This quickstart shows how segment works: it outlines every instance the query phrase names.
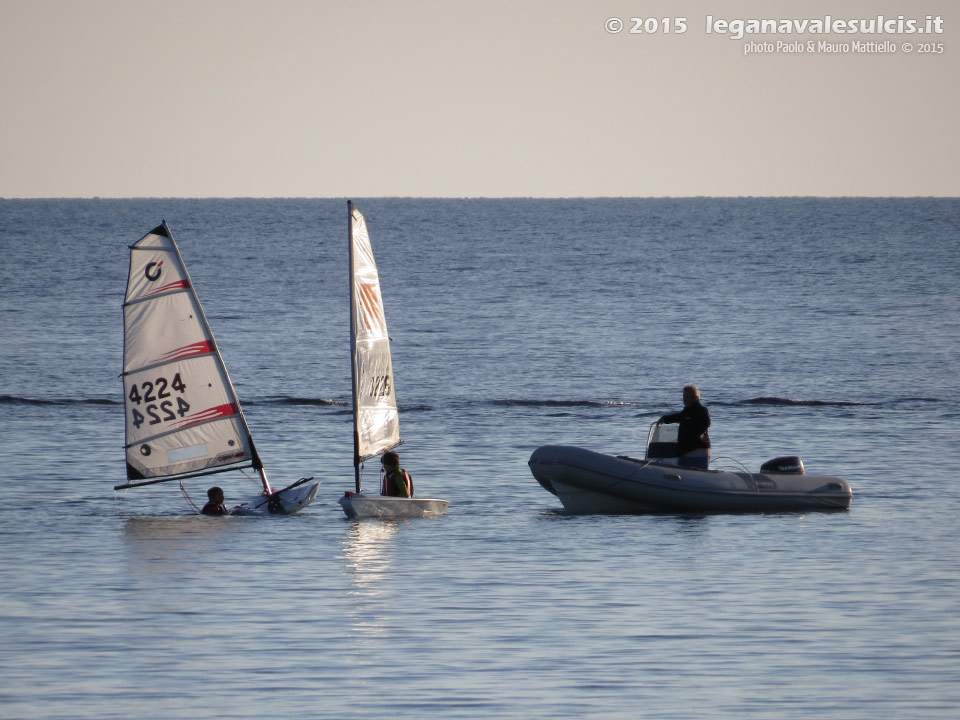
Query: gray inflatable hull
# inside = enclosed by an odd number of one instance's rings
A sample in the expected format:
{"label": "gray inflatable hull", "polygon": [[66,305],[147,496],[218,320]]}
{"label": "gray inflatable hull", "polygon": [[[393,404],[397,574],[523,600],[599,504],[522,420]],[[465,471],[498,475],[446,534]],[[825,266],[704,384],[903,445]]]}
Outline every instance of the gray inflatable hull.
{"label": "gray inflatable hull", "polygon": [[680,512],[703,513],[776,512],[848,509],[853,493],[845,481],[837,477],[782,473],[754,473],[695,469],[657,462],[603,454],[572,446],[548,445],[535,450],[528,463],[533,474],[541,486],[558,497],[568,512],[583,514],[601,513],[606,514],[671,513]]}

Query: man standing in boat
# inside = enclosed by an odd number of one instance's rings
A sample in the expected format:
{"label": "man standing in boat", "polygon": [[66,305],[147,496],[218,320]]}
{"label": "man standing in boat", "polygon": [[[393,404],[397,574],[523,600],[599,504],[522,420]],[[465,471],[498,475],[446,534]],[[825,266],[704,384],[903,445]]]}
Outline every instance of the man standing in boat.
{"label": "man standing in boat", "polygon": [[657,423],[679,423],[678,436],[679,464],[707,470],[709,466],[711,442],[707,431],[711,423],[709,412],[700,400],[700,393],[696,385],[690,384],[683,388],[684,409],[677,413],[662,416]]}
{"label": "man standing in boat", "polygon": [[383,477],[381,494],[387,496],[413,498],[413,485],[411,475],[400,466],[399,455],[395,452],[389,451],[384,453],[381,459],[383,470]]}

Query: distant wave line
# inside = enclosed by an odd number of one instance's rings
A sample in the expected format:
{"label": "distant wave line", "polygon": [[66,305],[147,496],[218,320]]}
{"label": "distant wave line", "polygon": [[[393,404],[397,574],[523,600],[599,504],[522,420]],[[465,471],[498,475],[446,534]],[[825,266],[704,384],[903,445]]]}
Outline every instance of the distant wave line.
{"label": "distant wave line", "polygon": [[[940,403],[942,399],[927,397],[906,397],[883,400],[862,402],[838,400],[803,399],[773,396],[760,396],[742,400],[705,402],[706,406],[731,407],[754,406],[796,407],[887,407],[905,403]],[[613,400],[601,401],[568,399],[564,400],[556,399],[528,399],[506,398],[487,401],[492,405],[530,407],[559,407],[616,408],[620,407],[635,408],[639,406],[638,402]]]}
{"label": "distant wave line", "polygon": [[847,401],[811,400],[777,397],[772,396],[762,396],[731,403],[714,403],[720,405],[726,404],[735,405],[761,405],[784,406],[802,406],[825,407],[834,406],[839,407],[872,405],[878,403],[871,403]]}
{"label": "distant wave line", "polygon": [[242,401],[243,406],[268,405],[316,406],[345,406],[350,404],[346,401],[323,398],[292,397],[288,396],[278,396],[252,400]]}
{"label": "distant wave line", "polygon": [[[267,397],[269,398],[257,399],[243,402],[243,406],[281,405],[296,406],[318,406],[341,407],[348,407],[353,403],[349,401],[324,398],[290,397]],[[434,407],[429,405],[421,404],[407,406],[401,405],[399,410],[403,412],[433,411]]]}
{"label": "distant wave line", "polygon": [[[0,405],[25,405],[46,406],[69,405],[96,405],[117,406],[125,404],[122,400],[105,398],[32,398],[9,395],[0,395]],[[345,406],[349,404],[347,401],[319,398],[276,397],[256,400],[242,401],[242,405],[247,406],[279,404],[278,405],[335,406]]]}
{"label": "distant wave line", "polygon": [[[731,407],[755,406],[790,407],[888,407],[906,403],[942,403],[943,399],[922,396],[894,398],[887,400],[861,402],[838,400],[800,399],[775,396],[760,396],[743,400],[706,402],[706,406]],[[507,407],[552,408],[637,408],[640,404],[632,401],[604,400],[499,398],[479,402],[497,406]],[[0,395],[0,405],[55,406],[83,405],[120,406],[124,404],[121,399],[99,398],[33,398],[11,395]],[[240,401],[245,406],[279,405],[283,406],[348,407],[351,401],[326,398],[276,396]],[[436,406],[423,403],[400,407],[401,412],[418,412],[435,410]],[[645,410],[645,414],[659,412],[659,410]]]}
{"label": "distant wave line", "polygon": [[[706,402],[707,406],[731,407],[757,405],[780,406],[802,406],[821,407],[837,406],[841,407],[873,405],[886,403],[868,403],[845,401],[808,400],[777,397],[756,397],[743,400]],[[507,398],[489,401],[494,405],[530,407],[580,407],[597,408],[636,407],[639,403],[628,401],[560,400],[544,400]]]}
{"label": "distant wave line", "polygon": [[781,406],[788,407],[792,406],[811,407],[889,407],[904,403],[940,403],[943,399],[919,396],[913,397],[892,398],[887,400],[861,402],[838,400],[797,399],[772,396],[762,396],[744,400],[727,402],[719,401],[710,404],[720,406]]}
{"label": "distant wave line", "polygon": [[17,405],[55,406],[60,405],[123,405],[122,401],[104,398],[27,398],[18,396],[4,395],[0,395],[0,405],[4,404]]}
{"label": "distant wave line", "polygon": [[603,401],[581,400],[538,400],[506,398],[489,401],[494,405],[511,406],[542,407],[611,407],[632,406],[636,403],[621,401]]}

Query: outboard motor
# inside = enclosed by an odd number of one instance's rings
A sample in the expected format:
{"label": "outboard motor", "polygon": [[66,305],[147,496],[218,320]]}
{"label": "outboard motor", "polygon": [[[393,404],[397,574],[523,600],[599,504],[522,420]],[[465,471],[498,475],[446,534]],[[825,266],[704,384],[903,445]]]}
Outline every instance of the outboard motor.
{"label": "outboard motor", "polygon": [[773,473],[803,475],[805,472],[803,464],[800,458],[796,456],[785,456],[773,459],[766,462],[761,466],[761,472],[768,473]]}

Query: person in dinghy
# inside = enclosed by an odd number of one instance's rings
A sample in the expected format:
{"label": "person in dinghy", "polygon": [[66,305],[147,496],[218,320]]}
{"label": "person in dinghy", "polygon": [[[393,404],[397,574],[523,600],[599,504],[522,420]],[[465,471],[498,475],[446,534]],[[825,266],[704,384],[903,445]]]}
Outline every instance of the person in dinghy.
{"label": "person in dinghy", "polygon": [[701,402],[699,389],[696,385],[690,384],[683,388],[684,409],[676,413],[664,415],[658,420],[658,424],[679,423],[677,439],[680,453],[679,464],[705,470],[709,467],[711,445],[708,432],[711,422],[709,411]]}
{"label": "person in dinghy", "polygon": [[387,496],[413,498],[413,483],[410,474],[400,466],[399,456],[396,452],[388,451],[381,457],[382,471],[381,495]]}

